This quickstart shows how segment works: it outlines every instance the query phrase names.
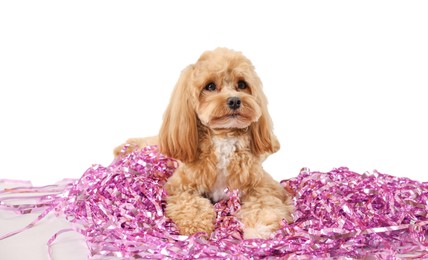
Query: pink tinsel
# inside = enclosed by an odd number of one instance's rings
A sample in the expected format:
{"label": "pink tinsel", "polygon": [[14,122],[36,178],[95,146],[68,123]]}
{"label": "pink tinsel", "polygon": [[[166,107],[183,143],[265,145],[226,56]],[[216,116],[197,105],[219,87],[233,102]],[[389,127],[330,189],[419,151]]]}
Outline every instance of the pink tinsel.
{"label": "pink tinsel", "polygon": [[[140,151],[118,158],[108,167],[95,165],[88,169],[79,180],[61,185],[55,185],[39,188],[24,187],[0,191],[12,195],[0,198],[0,210],[13,210],[23,214],[38,210],[41,214],[34,224],[50,212],[65,216],[74,225],[74,229],[84,235],[92,257],[113,256],[128,258],[168,258],[177,259],[204,258],[220,258],[239,259],[273,257],[294,258],[328,257],[341,258],[348,257],[359,258],[367,256],[392,259],[408,254],[417,257],[427,256],[428,252],[426,239],[428,219],[427,214],[428,184],[384,174],[378,172],[361,174],[355,173],[344,167],[326,173],[304,170],[295,178],[282,182],[284,187],[294,192],[296,207],[294,224],[284,222],[282,228],[266,240],[260,239],[242,240],[241,222],[234,216],[240,207],[238,191],[228,191],[229,198],[215,204],[217,214],[215,231],[208,240],[202,233],[188,237],[179,235],[176,226],[164,215],[165,193],[163,186],[177,166],[177,162],[158,153],[157,147],[145,147]],[[27,192],[52,193],[48,195],[40,195],[36,204],[13,205],[13,194]],[[0,234],[0,240],[26,230],[29,226],[8,234]],[[47,242],[50,247],[59,234],[68,230],[61,230]]]}

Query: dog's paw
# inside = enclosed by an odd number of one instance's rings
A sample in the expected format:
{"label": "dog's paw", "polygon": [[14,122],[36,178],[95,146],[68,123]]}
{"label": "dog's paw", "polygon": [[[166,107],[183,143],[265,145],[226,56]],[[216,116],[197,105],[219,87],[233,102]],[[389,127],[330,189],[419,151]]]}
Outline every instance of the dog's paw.
{"label": "dog's paw", "polygon": [[244,239],[255,239],[259,238],[264,239],[268,239],[272,233],[276,230],[276,227],[268,226],[261,224],[256,223],[253,227],[245,227],[244,229],[244,233],[243,235]]}
{"label": "dog's paw", "polygon": [[[167,197],[167,203],[165,211],[167,217],[171,219],[176,224],[181,235],[190,235],[201,232],[206,232],[209,238],[214,229],[215,209],[209,200],[205,198],[190,192],[182,192],[175,195]],[[172,193],[168,187],[172,187],[167,185],[167,192]],[[177,175],[173,175],[172,178]]]}
{"label": "dog's paw", "polygon": [[214,229],[214,225],[213,222],[208,219],[208,220],[199,221],[191,220],[185,221],[180,223],[179,226],[179,230],[180,234],[185,235],[191,235],[196,233],[203,232],[207,234],[207,238],[209,238]]}

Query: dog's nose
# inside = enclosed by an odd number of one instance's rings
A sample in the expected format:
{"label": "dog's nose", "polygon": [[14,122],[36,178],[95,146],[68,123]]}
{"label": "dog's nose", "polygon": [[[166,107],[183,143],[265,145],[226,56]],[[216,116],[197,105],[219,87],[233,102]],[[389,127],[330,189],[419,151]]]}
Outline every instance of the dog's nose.
{"label": "dog's nose", "polygon": [[231,97],[227,99],[227,104],[229,108],[235,110],[239,108],[240,108],[241,102],[240,98],[238,97]]}

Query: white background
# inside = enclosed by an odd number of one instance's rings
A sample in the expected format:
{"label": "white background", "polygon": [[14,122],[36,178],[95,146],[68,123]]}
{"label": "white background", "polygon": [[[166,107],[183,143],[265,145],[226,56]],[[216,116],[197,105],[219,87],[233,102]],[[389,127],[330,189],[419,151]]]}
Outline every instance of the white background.
{"label": "white background", "polygon": [[50,184],[65,178],[79,178],[91,164],[108,165],[112,160],[112,149],[130,137],[156,135],[173,87],[182,69],[190,63],[194,63],[202,52],[221,46],[241,51],[252,61],[263,82],[276,132],[283,148],[265,162],[265,168],[278,180],[296,176],[302,167],[323,171],[342,166],[361,173],[375,169],[385,173],[427,181],[428,129],[427,123],[428,51],[428,9],[425,1],[168,1],[1,1],[0,7],[0,178],[30,180],[36,185]]}

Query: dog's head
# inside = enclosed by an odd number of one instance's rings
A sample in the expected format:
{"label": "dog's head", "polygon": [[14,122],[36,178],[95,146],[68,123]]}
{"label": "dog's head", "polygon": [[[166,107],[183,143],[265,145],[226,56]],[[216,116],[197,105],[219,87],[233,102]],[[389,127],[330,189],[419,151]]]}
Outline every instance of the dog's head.
{"label": "dog's head", "polygon": [[218,48],[213,51],[208,51],[202,54],[198,61],[183,70],[172,94],[169,105],[164,115],[164,120],[159,135],[159,141],[160,151],[169,156],[184,162],[193,162],[198,156],[198,126],[213,129],[247,129],[250,136],[252,153],[256,155],[274,152],[280,147],[272,131],[272,124],[267,108],[267,101],[262,89],[262,83],[257,75],[251,62],[239,52],[224,48]]}

